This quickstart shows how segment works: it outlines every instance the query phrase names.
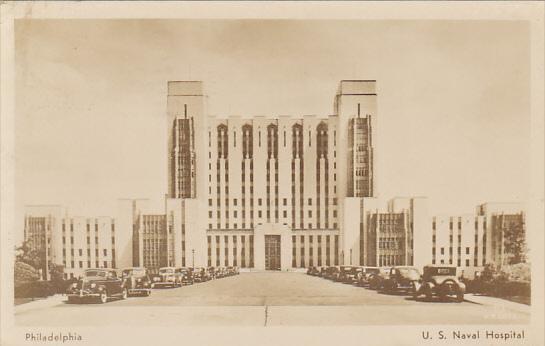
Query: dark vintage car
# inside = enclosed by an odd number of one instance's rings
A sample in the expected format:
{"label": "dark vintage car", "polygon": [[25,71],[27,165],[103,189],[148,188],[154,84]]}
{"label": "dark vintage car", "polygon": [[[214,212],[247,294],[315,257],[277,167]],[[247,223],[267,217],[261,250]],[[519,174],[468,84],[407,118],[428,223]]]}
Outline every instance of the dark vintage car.
{"label": "dark vintage car", "polygon": [[200,267],[196,267],[194,268],[193,269],[193,276],[194,282],[202,282],[209,281],[211,278],[206,268]]}
{"label": "dark vintage car", "polygon": [[307,268],[307,275],[316,276],[319,274],[319,271],[317,267],[311,266]]}
{"label": "dark vintage car", "polygon": [[378,272],[371,272],[369,275],[367,280],[368,284],[368,288],[374,290],[381,290],[386,279],[388,279],[390,272],[391,268],[389,267],[379,267],[379,268]]}
{"label": "dark vintage car", "polygon": [[359,266],[341,266],[340,270],[339,281],[340,281],[344,283],[355,283],[359,282],[360,278],[363,274],[363,267]]}
{"label": "dark vintage car", "polygon": [[149,277],[145,268],[137,267],[127,268],[122,271],[122,278],[125,282],[126,287],[128,291],[128,296],[137,295],[149,296],[151,293],[151,280]]}
{"label": "dark vintage car", "polygon": [[329,266],[331,267],[327,267],[325,273],[323,277],[327,279],[334,280],[337,278],[340,270],[339,266]]}
{"label": "dark vintage car", "polygon": [[433,297],[437,297],[441,300],[445,300],[450,296],[455,297],[457,302],[462,302],[464,299],[464,295],[466,288],[465,284],[459,281],[456,275],[456,267],[428,265],[424,267],[423,271],[422,280],[416,284],[413,296],[415,300],[423,294],[427,300],[431,300]]}
{"label": "dark vintage car", "polygon": [[368,287],[370,286],[370,282],[373,277],[380,274],[380,268],[378,267],[369,267],[365,266],[360,268],[362,268],[362,270],[358,278],[358,280],[357,284],[360,286],[364,287]]}
{"label": "dark vintage car", "polygon": [[192,268],[184,267],[180,268],[176,268],[175,273],[180,276],[182,285],[189,285],[194,284],[194,277]]}
{"label": "dark vintage car", "polygon": [[395,266],[390,269],[388,277],[383,281],[381,290],[386,293],[397,293],[401,292],[408,293],[413,293],[415,288],[415,284],[420,280],[421,276],[420,272],[416,267],[410,266]]}
{"label": "dark vintage car", "polygon": [[326,275],[326,272],[328,267],[324,266],[320,266],[322,267],[319,267],[319,271],[318,276],[323,277],[327,276]]}
{"label": "dark vintage car", "polygon": [[159,276],[154,276],[152,284],[152,288],[165,288],[180,287],[182,284],[182,279],[180,273],[176,271],[176,268],[172,267],[163,267],[159,269]]}
{"label": "dark vintage car", "polygon": [[128,290],[122,279],[118,277],[116,271],[112,269],[87,269],[84,273],[83,278],[69,286],[67,292],[68,302],[71,303],[87,300],[92,300],[101,303],[106,303],[109,298],[118,298],[125,299],[128,295]]}

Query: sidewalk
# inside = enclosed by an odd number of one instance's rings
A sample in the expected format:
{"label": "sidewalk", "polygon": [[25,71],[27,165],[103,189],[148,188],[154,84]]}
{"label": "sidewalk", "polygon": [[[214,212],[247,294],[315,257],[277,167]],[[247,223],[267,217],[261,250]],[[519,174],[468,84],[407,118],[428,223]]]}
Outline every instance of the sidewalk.
{"label": "sidewalk", "polygon": [[65,295],[59,294],[42,299],[40,299],[19,305],[15,306],[14,309],[15,314],[20,314],[32,310],[47,308],[60,304],[67,299]]}
{"label": "sidewalk", "polygon": [[502,306],[500,307],[523,313],[531,313],[531,306],[525,304],[513,302],[511,301],[495,297],[486,296],[482,295],[470,294],[465,294],[465,299],[466,301],[482,305],[487,305]]}

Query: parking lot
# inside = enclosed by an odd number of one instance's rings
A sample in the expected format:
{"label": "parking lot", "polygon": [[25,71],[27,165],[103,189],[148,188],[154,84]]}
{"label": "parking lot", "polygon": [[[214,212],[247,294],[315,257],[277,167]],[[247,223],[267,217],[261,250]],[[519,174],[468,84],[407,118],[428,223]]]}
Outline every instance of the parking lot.
{"label": "parking lot", "polygon": [[298,272],[244,272],[238,275],[177,288],[154,289],[150,297],[133,297],[123,300],[112,300],[105,304],[67,304],[64,297],[50,298],[50,304],[42,303],[33,308],[31,303],[16,307],[15,321],[18,326],[66,326],[157,325],[235,325],[239,326],[318,325],[450,324],[520,324],[529,322],[530,307],[494,298],[482,297],[461,302],[438,302],[414,301],[410,296],[383,294],[369,289],[336,282]]}

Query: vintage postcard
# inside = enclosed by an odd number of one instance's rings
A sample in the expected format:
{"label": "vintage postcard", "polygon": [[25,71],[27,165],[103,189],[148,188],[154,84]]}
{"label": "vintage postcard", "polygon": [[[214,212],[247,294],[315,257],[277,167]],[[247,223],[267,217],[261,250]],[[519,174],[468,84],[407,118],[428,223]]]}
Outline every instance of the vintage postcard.
{"label": "vintage postcard", "polygon": [[543,345],[543,80],[543,4],[538,2],[378,3],[322,2],[313,3],[201,2],[16,2],[2,4],[2,290],[1,345],[169,345],[325,345]]}

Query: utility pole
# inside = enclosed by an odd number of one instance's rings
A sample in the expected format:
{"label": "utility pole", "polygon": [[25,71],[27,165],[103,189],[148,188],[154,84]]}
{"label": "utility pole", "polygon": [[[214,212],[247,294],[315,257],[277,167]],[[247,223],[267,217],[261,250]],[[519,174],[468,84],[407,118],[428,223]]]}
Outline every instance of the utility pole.
{"label": "utility pole", "polygon": [[194,263],[194,257],[195,251],[196,250],[192,249],[192,264],[193,270],[195,268]]}

